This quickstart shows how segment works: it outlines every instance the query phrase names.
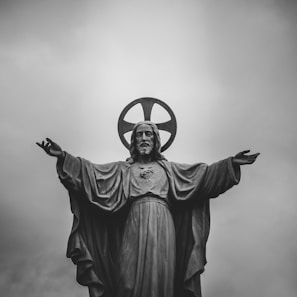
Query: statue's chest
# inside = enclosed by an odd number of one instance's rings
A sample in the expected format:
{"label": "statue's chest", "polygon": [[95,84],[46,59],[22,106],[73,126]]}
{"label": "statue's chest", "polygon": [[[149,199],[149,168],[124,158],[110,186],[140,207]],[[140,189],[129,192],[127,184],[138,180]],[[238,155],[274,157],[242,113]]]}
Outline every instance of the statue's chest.
{"label": "statue's chest", "polygon": [[152,194],[157,195],[161,197],[166,197],[168,192],[168,183],[167,176],[163,168],[156,162],[155,163],[145,164],[136,164],[131,167],[130,193],[130,196],[140,196],[148,194]]}

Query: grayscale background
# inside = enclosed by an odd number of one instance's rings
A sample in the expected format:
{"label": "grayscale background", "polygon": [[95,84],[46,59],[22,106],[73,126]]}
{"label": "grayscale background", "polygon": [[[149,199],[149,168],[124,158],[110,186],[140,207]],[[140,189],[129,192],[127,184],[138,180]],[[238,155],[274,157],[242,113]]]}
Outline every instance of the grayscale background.
{"label": "grayscale background", "polygon": [[[0,154],[1,158],[0,175],[0,295],[7,297],[88,297],[87,289],[75,283],[75,266],[65,256],[67,240],[72,221],[67,193],[59,182],[55,170],[55,159],[47,156],[35,143],[48,136],[60,144],[64,150],[97,163],[105,163],[124,159],[129,155],[117,136],[117,120],[122,109],[134,99],[145,96],[156,97],[166,102],[174,110],[178,123],[176,140],[164,155],[170,160],[183,163],[207,162],[211,163],[246,149],[262,153],[254,165],[243,167],[241,184],[211,202],[212,224],[207,253],[209,262],[202,278],[203,297],[295,297],[297,292],[297,252],[296,223],[297,216],[296,177],[296,154],[297,2],[286,0],[160,0],[140,1],[86,0],[82,1],[68,0],[35,1],[31,0],[1,0],[0,5]],[[166,115],[156,109],[153,121],[162,121]],[[139,109],[130,114],[131,120],[142,120]]]}

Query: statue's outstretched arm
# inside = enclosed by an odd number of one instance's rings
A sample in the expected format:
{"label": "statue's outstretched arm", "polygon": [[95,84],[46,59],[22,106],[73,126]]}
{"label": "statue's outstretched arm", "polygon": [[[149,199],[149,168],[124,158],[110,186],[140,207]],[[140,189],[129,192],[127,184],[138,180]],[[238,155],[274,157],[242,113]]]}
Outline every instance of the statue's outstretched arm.
{"label": "statue's outstretched arm", "polygon": [[37,142],[35,143],[40,147],[50,156],[57,157],[59,161],[60,160],[63,160],[65,156],[65,153],[60,146],[49,138],[46,138],[46,141],[42,141],[41,143]]}
{"label": "statue's outstretched arm", "polygon": [[250,152],[250,150],[244,150],[244,151],[237,153],[232,159],[233,164],[236,165],[246,165],[253,164],[256,160],[260,153],[252,154],[248,155],[246,154]]}

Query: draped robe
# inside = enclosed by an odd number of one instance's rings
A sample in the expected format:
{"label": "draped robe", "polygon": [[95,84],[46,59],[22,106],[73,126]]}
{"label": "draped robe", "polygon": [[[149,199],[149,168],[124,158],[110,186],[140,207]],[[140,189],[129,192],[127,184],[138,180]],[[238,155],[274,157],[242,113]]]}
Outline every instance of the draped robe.
{"label": "draped robe", "polygon": [[[68,240],[67,255],[77,266],[77,281],[82,285],[88,286],[90,297],[117,297],[124,294],[117,289],[121,283],[120,268],[120,255],[125,232],[130,227],[126,224],[130,209],[134,203],[130,196],[131,164],[122,161],[100,165],[92,163],[82,158],[75,158],[67,152],[64,161],[57,163],[57,170],[60,180],[69,192],[71,209],[73,216],[73,226]],[[158,297],[201,297],[200,277],[206,263],[206,243],[208,238],[210,226],[209,199],[214,198],[240,182],[240,168],[232,165],[232,159],[228,158],[210,165],[199,163],[191,165],[175,163],[162,160],[157,162],[163,168],[169,182],[168,203],[174,224],[175,234],[175,244],[172,248],[176,250],[175,265],[170,268],[175,267],[174,276],[174,296],[154,296]],[[135,261],[144,261],[144,259],[138,259],[139,253],[135,253]],[[134,294],[125,296],[143,297]]]}

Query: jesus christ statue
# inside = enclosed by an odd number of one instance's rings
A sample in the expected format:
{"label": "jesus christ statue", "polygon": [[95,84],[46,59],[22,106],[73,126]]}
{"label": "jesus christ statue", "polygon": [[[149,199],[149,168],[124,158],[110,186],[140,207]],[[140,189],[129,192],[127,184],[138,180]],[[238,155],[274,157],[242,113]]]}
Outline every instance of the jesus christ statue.
{"label": "jesus christ statue", "polygon": [[240,182],[240,166],[254,163],[259,154],[249,154],[245,151],[210,165],[199,163],[188,165],[167,161],[161,153],[161,145],[158,127],[152,121],[142,121],[134,125],[131,137],[130,156],[127,160],[100,165],[92,163],[82,158],[74,157],[49,138],[37,144],[49,155],[57,158],[57,171],[60,180],[70,194],[71,210],[73,214],[73,226],[68,242],[67,255],[77,266],[77,281],[82,285],[88,286],[90,297],[201,297],[200,275],[204,270],[206,262],[206,246],[210,225],[209,200],[218,196]]}

